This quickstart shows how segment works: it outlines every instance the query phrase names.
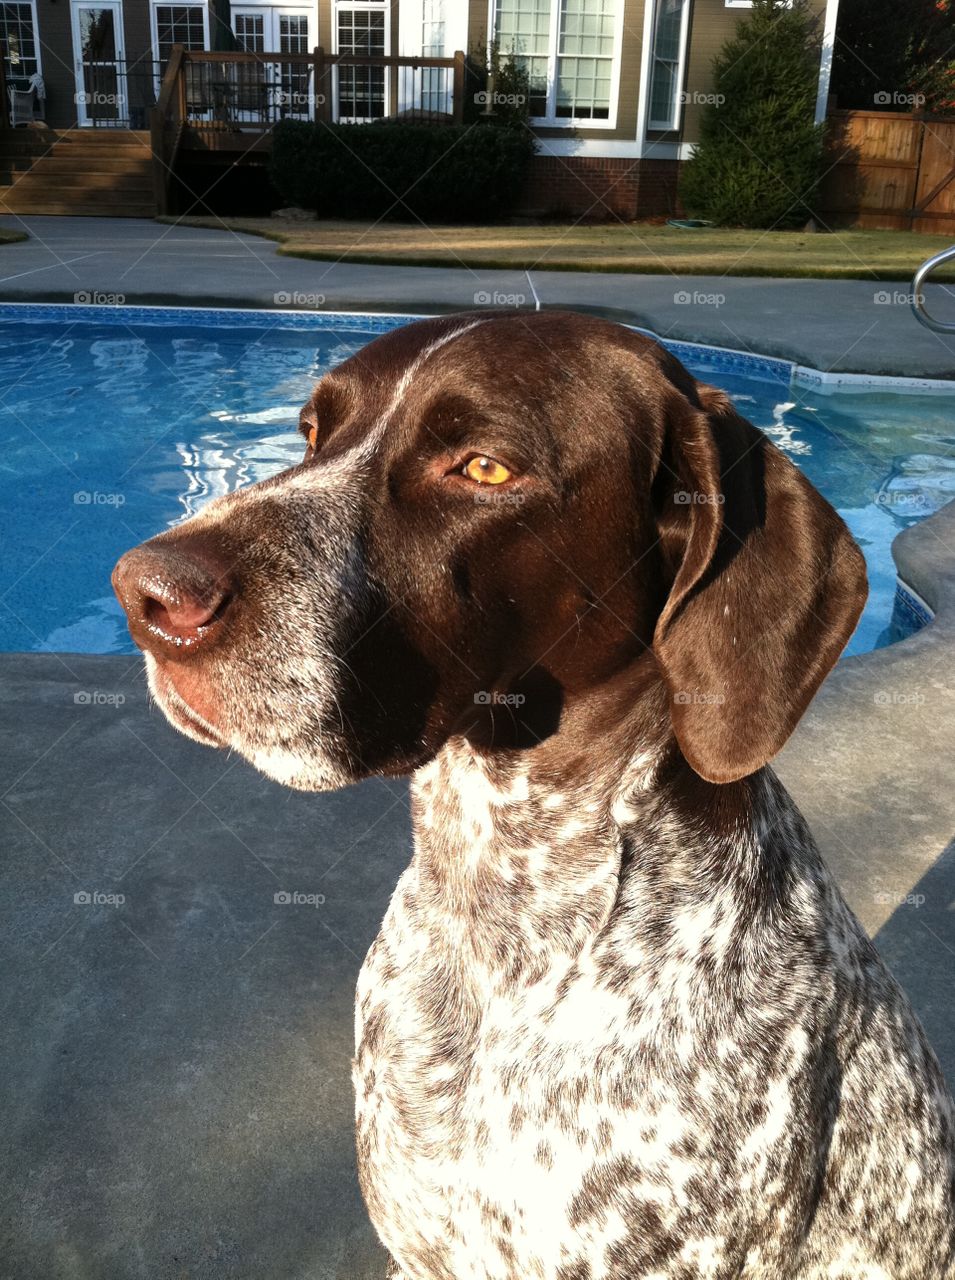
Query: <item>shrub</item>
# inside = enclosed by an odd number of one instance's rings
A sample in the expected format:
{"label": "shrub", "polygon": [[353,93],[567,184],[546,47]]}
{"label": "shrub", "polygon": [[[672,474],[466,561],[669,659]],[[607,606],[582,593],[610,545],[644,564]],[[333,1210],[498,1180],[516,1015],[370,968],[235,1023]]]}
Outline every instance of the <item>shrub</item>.
{"label": "shrub", "polygon": [[497,41],[491,44],[488,57],[483,101],[481,105],[482,112],[489,106],[497,123],[511,127],[528,128],[530,113],[530,82],[527,70],[511,53],[501,54]]}
{"label": "shrub", "polygon": [[713,103],[705,108],[701,121],[700,141],[684,168],[679,192],[688,213],[725,225],[786,228],[803,224],[811,214],[810,201],[821,176],[824,126],[814,124],[819,68],[819,48],[805,0],[795,0],[791,8],[775,4],[775,0],[753,0],[753,10],[714,60]]}
{"label": "shrub", "polygon": [[524,182],[535,143],[528,130],[485,124],[458,126],[403,124],[327,125],[285,120],[275,127],[271,160],[271,180],[285,202],[314,210],[318,217],[420,219],[431,222],[489,221],[504,214],[515,204]]}

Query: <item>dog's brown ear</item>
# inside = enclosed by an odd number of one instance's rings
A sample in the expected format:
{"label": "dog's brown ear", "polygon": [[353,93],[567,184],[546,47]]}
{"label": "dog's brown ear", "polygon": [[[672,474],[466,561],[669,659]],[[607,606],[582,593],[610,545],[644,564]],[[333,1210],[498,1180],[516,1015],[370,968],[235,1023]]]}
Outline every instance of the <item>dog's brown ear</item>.
{"label": "dog's brown ear", "polygon": [[782,453],[737,413],[724,393],[699,385],[702,412],[681,396],[674,407],[654,490],[664,555],[674,576],[672,589],[656,624],[653,647],[669,690],[673,728],[685,758],[701,777],[715,783],[732,782],[759,769],[783,746],[825,676],[836,662],[858,621],[867,593],[864,559],[839,515]]}

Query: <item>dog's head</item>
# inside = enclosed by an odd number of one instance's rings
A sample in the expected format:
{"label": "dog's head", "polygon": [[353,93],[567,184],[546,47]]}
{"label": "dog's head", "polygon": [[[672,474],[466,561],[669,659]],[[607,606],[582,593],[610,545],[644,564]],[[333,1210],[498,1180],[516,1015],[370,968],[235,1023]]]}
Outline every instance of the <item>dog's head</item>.
{"label": "dog's head", "polygon": [[113,578],[136,642],[146,651],[151,690],[173,724],[201,742],[232,746],[273,778],[306,789],[332,788],[374,773],[405,773],[430,759],[457,733],[508,750],[554,733],[569,709],[636,663],[666,683],[674,738],[691,766],[709,781],[726,782],[750,774],[779,750],[852,632],[866,595],[863,559],[839,517],[792,464],[734,410],[723,394],[698,383],[662,347],[620,326],[578,314],[471,314],[425,321],[386,334],[321,379],[300,417],[305,459],[282,474],[211,503],[198,516],[126,553]]}

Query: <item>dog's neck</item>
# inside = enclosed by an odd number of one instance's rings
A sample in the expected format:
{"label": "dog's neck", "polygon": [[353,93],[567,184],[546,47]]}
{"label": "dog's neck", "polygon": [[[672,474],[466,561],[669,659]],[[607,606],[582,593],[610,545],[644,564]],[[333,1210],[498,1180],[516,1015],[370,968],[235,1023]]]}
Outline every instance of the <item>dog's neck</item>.
{"label": "dog's neck", "polygon": [[[560,955],[578,956],[606,925],[628,879],[639,873],[639,860],[652,857],[653,848],[635,850],[634,830],[682,832],[681,812],[716,803],[718,791],[693,775],[675,747],[662,687],[641,684],[636,702],[627,702],[616,689],[605,690],[569,709],[557,733],[531,749],[494,752],[473,746],[464,738],[453,738],[430,764],[415,773],[412,786],[417,896],[426,905],[430,924],[455,940],[459,954],[489,974],[531,981]],[[692,893],[702,892],[691,837],[667,851],[665,875]],[[680,802],[686,786],[696,791]]]}

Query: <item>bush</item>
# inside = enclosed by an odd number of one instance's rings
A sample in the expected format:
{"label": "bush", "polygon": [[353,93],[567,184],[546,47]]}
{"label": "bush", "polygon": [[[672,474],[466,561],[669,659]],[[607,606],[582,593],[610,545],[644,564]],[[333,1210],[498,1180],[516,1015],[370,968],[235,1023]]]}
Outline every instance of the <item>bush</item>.
{"label": "bush", "polygon": [[271,162],[271,181],[286,203],[314,210],[320,218],[382,218],[436,222],[485,222],[506,214],[516,201],[523,186],[535,144],[528,130],[485,124],[458,126],[404,124],[326,125],[284,120],[275,127]]}
{"label": "bush", "polygon": [[713,103],[705,108],[701,122],[700,141],[684,168],[679,192],[689,214],[725,225],[759,228],[785,228],[803,225],[811,213],[810,202],[822,172],[824,126],[814,124],[819,68],[819,48],[805,0],[795,0],[791,8],[776,5],[775,0],[754,0],[751,15],[741,24],[714,61]]}

